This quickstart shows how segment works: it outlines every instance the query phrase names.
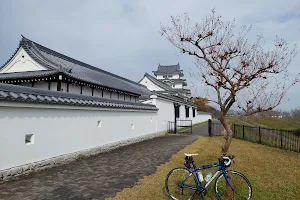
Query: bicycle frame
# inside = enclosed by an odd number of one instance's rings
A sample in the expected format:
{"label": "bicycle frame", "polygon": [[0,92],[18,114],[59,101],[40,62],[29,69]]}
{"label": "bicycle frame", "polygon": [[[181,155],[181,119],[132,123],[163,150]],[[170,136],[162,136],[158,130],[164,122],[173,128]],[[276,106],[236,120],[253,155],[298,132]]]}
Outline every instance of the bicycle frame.
{"label": "bicycle frame", "polygon": [[197,179],[197,184],[198,186],[202,186],[202,182],[199,179],[198,174],[197,176],[197,171],[204,170],[204,169],[208,169],[216,167],[220,167],[218,169],[211,178],[204,186],[205,190],[213,180],[217,177],[220,172],[222,172],[227,183],[234,192],[234,188],[231,185],[228,179],[228,177],[225,171],[225,167],[222,165],[218,163],[215,164],[210,165],[206,165],[198,168],[194,167],[195,168],[191,171],[191,175],[190,173],[183,182],[182,181],[183,186],[188,188],[197,190],[197,187],[185,185],[184,182],[189,179],[192,175],[192,174],[196,174],[195,175]]}

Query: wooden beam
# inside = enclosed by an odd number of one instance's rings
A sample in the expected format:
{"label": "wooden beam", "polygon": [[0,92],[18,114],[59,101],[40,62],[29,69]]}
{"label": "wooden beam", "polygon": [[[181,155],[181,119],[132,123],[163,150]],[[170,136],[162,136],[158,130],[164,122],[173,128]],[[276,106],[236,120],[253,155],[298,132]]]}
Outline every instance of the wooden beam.
{"label": "wooden beam", "polygon": [[94,88],[92,88],[92,96],[94,96]]}
{"label": "wooden beam", "polygon": [[58,81],[57,84],[57,91],[61,91],[61,81]]}
{"label": "wooden beam", "polygon": [[83,88],[81,84],[80,89],[81,89],[80,94],[82,94],[82,93]]}
{"label": "wooden beam", "polygon": [[69,83],[67,83],[67,92],[69,92]]}
{"label": "wooden beam", "polygon": [[52,89],[51,88],[51,82],[49,80],[48,85],[48,90]]}

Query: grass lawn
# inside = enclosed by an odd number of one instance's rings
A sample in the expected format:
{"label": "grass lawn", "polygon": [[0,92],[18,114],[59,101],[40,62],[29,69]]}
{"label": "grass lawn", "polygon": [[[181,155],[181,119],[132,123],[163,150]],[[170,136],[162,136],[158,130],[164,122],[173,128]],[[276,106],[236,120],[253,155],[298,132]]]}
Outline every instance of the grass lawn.
{"label": "grass lawn", "polygon": [[[263,117],[259,118],[251,117],[246,117],[248,118],[243,118],[242,121],[248,122],[248,123],[259,126],[267,128],[280,129],[295,129],[300,128],[300,121],[299,119],[291,118],[279,118]],[[234,117],[230,117],[231,120],[236,118],[234,118]],[[239,123],[241,123],[240,121]]]}
{"label": "grass lawn", "polygon": [[[253,200],[280,200],[285,199],[294,200],[299,199],[300,193],[300,186],[299,182],[300,178],[300,154],[244,141],[233,139],[230,151],[236,156],[236,163],[230,168],[239,171],[246,175],[251,182],[253,189]],[[158,167],[156,172],[152,175],[144,177],[137,185],[131,188],[127,188],[117,194],[117,195],[114,199],[129,199],[154,199],[156,200],[169,199],[165,191],[165,180],[166,176],[171,169],[177,167],[183,167],[184,159],[184,153],[199,153],[199,156],[194,156],[197,166],[215,163],[220,153],[220,148],[223,141],[223,137],[220,136],[216,137],[201,137],[195,142],[173,156],[170,161]],[[213,188],[214,181],[209,187],[210,187],[208,194],[205,199],[214,199]],[[204,175],[208,170],[204,171]]]}

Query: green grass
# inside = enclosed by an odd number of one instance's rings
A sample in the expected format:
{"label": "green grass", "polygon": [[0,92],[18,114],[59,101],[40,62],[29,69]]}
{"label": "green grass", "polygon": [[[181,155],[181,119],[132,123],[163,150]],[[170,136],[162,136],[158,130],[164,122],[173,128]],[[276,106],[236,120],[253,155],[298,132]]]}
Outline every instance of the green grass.
{"label": "green grass", "polygon": [[[300,154],[244,141],[233,139],[230,149],[230,153],[233,153],[236,157],[236,163],[230,168],[239,171],[246,175],[251,182],[253,189],[253,200],[280,200],[285,199],[294,200],[299,199],[300,193],[300,186],[299,182],[300,178]],[[124,190],[118,193],[114,199],[118,200],[119,199],[125,200],[138,199],[149,200],[156,199],[160,200],[169,199],[165,191],[165,179],[169,171],[176,167],[183,167],[184,157],[184,153],[199,153],[199,156],[194,156],[197,165],[200,166],[217,162],[217,159],[220,154],[220,148],[223,142],[223,137],[199,137],[199,139],[176,154],[172,156],[170,161],[158,167],[155,173],[142,179],[133,187],[124,189]],[[205,199],[214,199],[213,184],[208,187],[210,187],[209,192]]]}
{"label": "green grass", "polygon": [[[242,118],[242,120],[237,122],[237,124],[241,124],[242,122],[243,121],[254,125],[263,127],[267,128],[280,129],[287,129],[289,130],[296,129],[300,128],[300,121],[299,119],[291,118],[280,118],[262,117],[258,118],[252,117],[244,117],[246,118]],[[229,118],[231,121],[237,119],[236,117],[231,117]]]}

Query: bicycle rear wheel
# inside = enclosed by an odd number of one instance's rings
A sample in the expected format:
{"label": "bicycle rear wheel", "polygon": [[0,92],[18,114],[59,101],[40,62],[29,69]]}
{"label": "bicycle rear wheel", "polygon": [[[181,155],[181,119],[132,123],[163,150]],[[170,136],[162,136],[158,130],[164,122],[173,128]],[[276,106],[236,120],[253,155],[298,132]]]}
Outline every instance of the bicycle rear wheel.
{"label": "bicycle rear wheel", "polygon": [[174,200],[180,200],[187,199],[191,200],[197,195],[196,190],[197,180],[194,174],[190,171],[184,168],[173,168],[169,173],[166,178],[165,184],[166,190],[169,196]]}
{"label": "bicycle rear wheel", "polygon": [[226,171],[227,176],[230,183],[230,184],[234,190],[233,191],[229,185],[228,185],[222,172],[217,178],[215,182],[215,191],[217,199],[220,200],[226,199],[226,200],[230,199],[231,200],[250,200],[252,196],[252,187],[249,180],[242,173],[235,171]]}

